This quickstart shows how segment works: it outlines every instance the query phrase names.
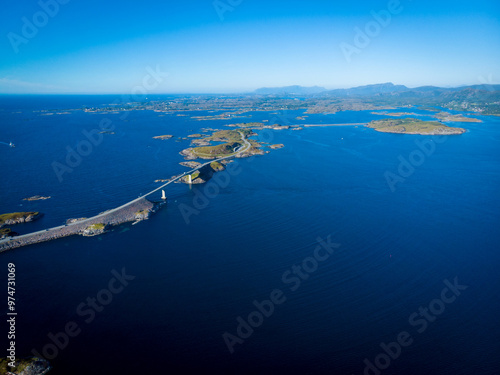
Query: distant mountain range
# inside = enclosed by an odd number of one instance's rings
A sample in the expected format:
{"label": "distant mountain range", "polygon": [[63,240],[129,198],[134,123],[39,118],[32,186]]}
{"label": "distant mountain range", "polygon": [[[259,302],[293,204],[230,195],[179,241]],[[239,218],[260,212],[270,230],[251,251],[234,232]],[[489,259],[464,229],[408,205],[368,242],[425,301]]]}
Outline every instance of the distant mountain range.
{"label": "distant mountain range", "polygon": [[380,96],[394,96],[403,98],[420,97],[418,98],[429,97],[449,97],[448,99],[462,100],[477,96],[481,92],[488,93],[500,91],[500,85],[479,85],[465,86],[453,88],[443,88],[431,86],[425,86],[414,88],[409,88],[403,85],[395,85],[392,83],[382,83],[356,87],[347,89],[342,89],[328,90],[322,87],[316,86],[311,87],[293,86],[269,88],[261,88],[255,91],[254,94],[265,95],[280,95],[284,94],[297,95],[304,95],[327,96],[346,98],[347,97]]}
{"label": "distant mountain range", "polygon": [[327,90],[319,86],[310,87],[292,86],[277,88],[263,88],[255,91],[254,94],[265,95],[279,99],[291,96],[298,96],[315,105],[310,111],[317,113],[335,112],[343,110],[358,110],[382,107],[395,107],[419,105],[437,107],[444,107],[449,109],[473,111],[485,114],[493,114],[500,115],[500,85],[475,85],[452,88],[445,88],[430,86],[425,86],[413,88],[409,88],[403,85],[395,85],[391,83],[383,83],[344,89]]}
{"label": "distant mountain range", "polygon": [[254,91],[255,94],[264,95],[284,95],[288,94],[293,95],[309,95],[316,94],[327,91],[325,88],[317,86],[309,87],[305,87],[296,85],[294,86],[279,87],[275,87],[267,88],[269,87],[260,88]]}

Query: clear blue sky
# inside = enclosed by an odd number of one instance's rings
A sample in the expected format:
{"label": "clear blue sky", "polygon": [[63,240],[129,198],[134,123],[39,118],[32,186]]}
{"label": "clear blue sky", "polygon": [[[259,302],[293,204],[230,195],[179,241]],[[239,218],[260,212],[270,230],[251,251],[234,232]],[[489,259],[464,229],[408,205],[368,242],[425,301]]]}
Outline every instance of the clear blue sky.
{"label": "clear blue sky", "polygon": [[[45,19],[38,0],[5,1],[0,17],[0,93],[127,93],[141,85],[149,67],[168,73],[156,86],[150,79],[148,92],[165,93],[243,92],[264,86],[303,85],[318,85],[330,88],[349,87],[373,83],[392,82],[412,87],[423,85],[454,86],[500,81],[500,2],[496,0],[456,1],[401,0],[399,14],[392,14],[390,23],[377,29],[371,11],[388,10],[389,1],[259,0],[221,0],[216,4],[235,4],[220,17],[212,0],[151,0],[133,1],[61,0],[58,11]],[[372,35],[367,46],[355,42],[355,27],[365,31],[371,25]],[[23,17],[32,22],[35,15],[37,35],[30,35],[26,27],[23,34]],[[345,49],[347,45],[357,49],[346,58],[341,46]],[[49,3],[57,0],[40,0]]]}

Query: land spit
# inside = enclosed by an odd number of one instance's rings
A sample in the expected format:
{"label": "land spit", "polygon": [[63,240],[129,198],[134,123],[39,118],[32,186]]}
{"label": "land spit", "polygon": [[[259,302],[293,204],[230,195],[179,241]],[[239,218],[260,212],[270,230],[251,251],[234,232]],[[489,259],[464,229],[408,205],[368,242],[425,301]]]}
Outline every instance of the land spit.
{"label": "land spit", "polygon": [[[92,218],[80,220],[73,223],[36,232],[9,238],[0,241],[0,252],[13,249],[24,246],[56,239],[69,236],[88,233],[88,228],[97,225],[103,224],[104,228],[107,228],[129,222],[139,221],[148,219],[150,214],[154,212],[160,206],[144,198],[133,201],[131,204],[123,206],[119,209],[111,210],[107,213],[100,214]],[[96,234],[103,233],[104,230],[96,233]]]}

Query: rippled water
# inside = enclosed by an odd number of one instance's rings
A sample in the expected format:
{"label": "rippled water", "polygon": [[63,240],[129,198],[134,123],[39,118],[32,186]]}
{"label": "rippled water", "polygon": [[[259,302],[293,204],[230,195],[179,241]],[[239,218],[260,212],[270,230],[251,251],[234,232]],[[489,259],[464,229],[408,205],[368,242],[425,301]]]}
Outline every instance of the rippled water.
{"label": "rippled water", "polygon": [[[29,355],[32,349],[42,352],[51,341],[47,334],[61,332],[68,321],[75,321],[81,330],[52,361],[54,374],[171,373],[214,370],[223,373],[296,373],[363,374],[365,357],[373,363],[382,350],[379,344],[395,341],[400,333],[407,330],[413,340],[382,374],[496,374],[499,363],[498,287],[500,187],[500,120],[483,116],[484,123],[458,124],[469,131],[463,135],[449,137],[392,193],[384,176],[385,171],[397,172],[399,155],[407,159],[425,137],[379,133],[363,127],[329,127],[290,131],[261,132],[260,137],[286,146],[263,157],[239,160],[239,173],[228,176],[229,183],[207,202],[199,201],[200,194],[212,194],[203,186],[168,186],[169,204],[148,221],[132,226],[126,225],[98,238],[72,237],[0,254],[3,263],[16,262],[18,282],[18,355]],[[119,114],[92,114],[74,110],[68,115],[42,116],[31,109],[65,109],[111,102],[102,97],[35,99],[0,98],[0,141],[14,141],[16,149],[0,145],[0,159],[4,168],[0,192],[0,211],[38,210],[45,213],[43,219],[17,228],[22,233],[59,224],[70,217],[88,216],[119,205],[155,188],[153,181],[186,171],[178,154],[189,142],[157,141],[151,137],[168,133],[182,138],[202,127],[221,127],[231,121],[193,121],[188,118],[149,112],[132,112],[123,120]],[[111,118],[116,134],[103,136],[103,141],[59,182],[50,163],[64,161],[67,146],[76,147],[84,138],[82,131],[95,129],[103,118]],[[230,354],[222,336],[225,331],[235,335],[239,316],[245,319],[256,309],[252,301],[268,299],[275,288],[281,290],[286,300]],[[108,286],[113,271],[124,268],[135,277],[89,324],[76,308]],[[446,281],[455,279],[468,286],[421,334],[408,320],[411,315],[440,297]],[[341,245],[294,289],[282,280],[283,274],[313,255],[319,236]],[[362,122],[381,117],[365,112],[348,112],[335,115],[311,115],[304,123]],[[53,196],[49,201],[27,202],[21,199],[37,194]],[[181,210],[182,206],[197,209],[187,224]],[[254,112],[253,117],[236,121],[262,120],[275,115]],[[300,111],[279,114],[295,124]]]}

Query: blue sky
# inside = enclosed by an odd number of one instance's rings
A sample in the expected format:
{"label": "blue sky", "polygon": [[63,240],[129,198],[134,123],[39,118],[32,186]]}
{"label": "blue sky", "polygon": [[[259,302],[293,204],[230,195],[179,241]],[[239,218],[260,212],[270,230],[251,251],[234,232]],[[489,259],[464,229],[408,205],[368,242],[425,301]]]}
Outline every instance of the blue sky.
{"label": "blue sky", "polygon": [[[315,85],[337,88],[392,81],[412,87],[424,85],[451,86],[500,82],[500,2],[479,0],[473,2],[412,0],[370,1],[323,1],[201,0],[166,1],[152,0],[111,2],[104,0],[28,0],[20,2],[7,2],[0,17],[0,93],[129,93],[147,84],[147,93],[213,93],[250,91],[262,86]],[[390,15],[390,21],[381,26],[372,13]],[[160,80],[147,78],[151,69],[162,72]],[[34,24],[35,30],[23,26],[27,21]]]}

